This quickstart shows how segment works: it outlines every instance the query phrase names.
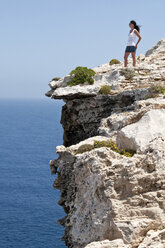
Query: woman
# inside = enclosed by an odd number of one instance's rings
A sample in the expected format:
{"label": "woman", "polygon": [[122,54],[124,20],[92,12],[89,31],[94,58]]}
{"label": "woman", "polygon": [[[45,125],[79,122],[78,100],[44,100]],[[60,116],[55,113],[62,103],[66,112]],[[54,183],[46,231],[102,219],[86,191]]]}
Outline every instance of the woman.
{"label": "woman", "polygon": [[[133,66],[136,66],[136,60],[135,55],[138,43],[139,43],[142,38],[139,33],[140,32],[140,28],[139,27],[133,19],[132,21],[130,21],[129,25],[131,29],[129,33],[128,38],[127,46],[125,51],[124,62],[124,66],[127,67],[127,63],[128,57],[130,53],[132,54],[133,62]],[[136,41],[137,36],[139,38],[137,42]]]}

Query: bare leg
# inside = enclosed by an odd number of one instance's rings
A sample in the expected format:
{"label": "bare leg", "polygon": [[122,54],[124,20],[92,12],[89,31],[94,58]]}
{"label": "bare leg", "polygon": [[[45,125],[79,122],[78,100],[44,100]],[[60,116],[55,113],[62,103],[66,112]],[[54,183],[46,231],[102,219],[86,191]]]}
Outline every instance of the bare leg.
{"label": "bare leg", "polygon": [[133,64],[134,68],[136,65],[136,61],[135,52],[130,53],[132,54]]}
{"label": "bare leg", "polygon": [[130,53],[128,52],[126,52],[124,56],[124,66],[127,67],[128,60],[127,62],[127,60]]}

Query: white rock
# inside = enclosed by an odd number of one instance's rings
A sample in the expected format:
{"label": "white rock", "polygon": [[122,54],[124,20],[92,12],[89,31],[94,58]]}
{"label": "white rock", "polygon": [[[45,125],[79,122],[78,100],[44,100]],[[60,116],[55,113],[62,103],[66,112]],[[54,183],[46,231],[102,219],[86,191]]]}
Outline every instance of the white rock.
{"label": "white rock", "polygon": [[64,78],[60,78],[58,81],[54,80],[50,81],[49,84],[50,87],[55,90],[57,88],[62,87],[66,87],[67,85],[67,83],[70,79],[70,75],[65,76]]}
{"label": "white rock", "polygon": [[99,85],[95,86],[91,85],[86,86],[84,85],[78,85],[74,86],[70,87],[71,86],[65,87],[61,87],[56,89],[52,95],[52,98],[69,98],[73,97],[73,98],[77,96],[75,95],[84,96],[96,96],[99,89],[100,88]]}
{"label": "white rock", "polygon": [[146,52],[145,56],[148,56],[153,54],[158,53],[162,51],[164,51],[165,52],[163,48],[165,47],[165,38],[161,40],[149,50]]}
{"label": "white rock", "polygon": [[164,248],[165,246],[165,229],[161,230],[157,230],[159,231],[151,230],[149,231],[143,241],[138,247],[139,248]]}
{"label": "white rock", "polygon": [[[163,141],[155,139],[154,144],[146,154],[137,154],[130,158],[121,155],[105,147],[94,149],[89,152],[85,152],[76,156],[75,159],[68,159],[75,147],[62,148],[60,151],[60,158],[56,161],[56,166],[59,170],[58,174],[59,178],[56,179],[55,186],[66,192],[61,197],[60,202],[66,207],[73,210],[67,214],[67,218],[64,223],[66,230],[66,234],[72,242],[74,248],[82,248],[96,240],[103,240],[108,239],[113,241],[107,242],[108,247],[127,247],[134,248],[141,244],[145,237],[148,230],[162,228],[165,224],[164,204],[165,196],[164,192],[165,184],[164,166],[161,164],[165,157]],[[97,243],[98,247],[104,247],[102,243]],[[86,140],[87,145],[91,140]],[[121,246],[126,244],[129,246]],[[159,145],[159,151],[157,148]]]}
{"label": "white rock", "polygon": [[124,244],[122,239],[117,239],[112,241],[106,240],[98,242],[93,242],[89,244],[86,246],[84,247],[87,248],[131,248],[129,247],[131,246]]}
{"label": "white rock", "polygon": [[160,109],[162,110],[151,110],[146,113],[137,123],[134,123],[123,128],[118,132],[117,141],[118,144],[120,148],[129,149],[130,149],[143,152],[147,147],[152,140],[157,137],[164,137],[165,135],[165,109]]}
{"label": "white rock", "polygon": [[149,98],[151,99],[143,100],[139,101],[135,103],[136,108],[146,108],[150,106],[151,108],[158,109],[162,109],[164,108],[165,110],[165,99],[161,98]]}

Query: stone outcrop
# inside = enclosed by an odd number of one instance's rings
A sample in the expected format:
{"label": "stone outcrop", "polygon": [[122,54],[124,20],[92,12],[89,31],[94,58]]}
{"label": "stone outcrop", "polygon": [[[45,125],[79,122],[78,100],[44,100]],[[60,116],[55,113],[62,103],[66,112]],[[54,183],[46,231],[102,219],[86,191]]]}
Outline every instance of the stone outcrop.
{"label": "stone outcrop", "polygon": [[[66,102],[63,107],[61,120],[64,130],[64,144],[56,148],[58,159],[49,161],[52,174],[56,172],[58,176],[54,183],[54,188],[61,190],[61,196],[58,203],[65,209],[66,216],[58,221],[65,229],[64,239],[67,246],[71,248],[90,248],[94,247],[103,248],[165,248],[165,130],[165,96],[164,92],[165,84],[165,39],[161,39],[156,46],[137,58],[137,66],[133,69],[125,70],[122,63],[110,66],[106,64],[95,68],[94,85],[68,86],[69,75],[56,81],[54,80],[49,83],[51,90],[45,94],[53,99],[62,99]],[[109,85],[111,89],[110,95],[100,95],[99,90],[102,85]],[[114,148],[107,145],[110,139],[115,143]],[[130,149],[136,153],[132,156],[128,155]],[[122,153],[123,148],[128,152]]]}
{"label": "stone outcrop", "polygon": [[[165,246],[165,230],[156,231],[152,230],[146,234],[146,236],[143,241],[138,248],[164,248]],[[85,247],[86,248],[130,248],[131,246],[123,243],[123,240],[119,239],[117,239],[113,241],[106,240],[98,242],[93,242]]]}
{"label": "stone outcrop", "polygon": [[135,150],[138,152],[144,152],[149,144],[157,137],[164,137],[165,139],[165,109],[155,110],[155,109],[149,111],[142,116],[140,120],[135,123],[128,125],[120,130],[117,136],[117,142],[120,148],[130,149]]}

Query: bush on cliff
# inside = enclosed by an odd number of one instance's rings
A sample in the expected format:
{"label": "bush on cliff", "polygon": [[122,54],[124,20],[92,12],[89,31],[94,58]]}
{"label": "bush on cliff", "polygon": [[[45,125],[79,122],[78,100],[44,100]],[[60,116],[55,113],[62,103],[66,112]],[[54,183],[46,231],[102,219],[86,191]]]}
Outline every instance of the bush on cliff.
{"label": "bush on cliff", "polygon": [[81,145],[77,150],[75,154],[79,154],[83,153],[87,151],[91,151],[94,147],[93,145],[87,144],[83,144],[85,145]]}
{"label": "bush on cliff", "polygon": [[159,94],[164,94],[165,92],[165,88],[163,86],[156,84],[158,85],[152,85],[152,86],[149,90],[149,94],[144,98],[146,99],[151,98],[155,98],[159,96]]}
{"label": "bush on cliff", "polygon": [[134,70],[135,69],[126,68],[125,69],[121,69],[120,72],[120,74],[124,76],[127,80],[132,80],[135,75],[136,77],[136,74]]}
{"label": "bush on cliff", "polygon": [[107,141],[95,141],[94,144],[94,148],[107,147],[108,147],[112,150],[118,153],[120,153],[119,149],[115,143],[116,142],[114,142],[111,140]]}
{"label": "bush on cliff", "polygon": [[165,88],[160,85],[153,85],[150,90],[151,90],[152,93],[158,94],[161,93],[159,94],[164,94],[165,92]]}
{"label": "bush on cliff", "polygon": [[75,153],[76,154],[80,154],[85,152],[90,151],[93,149],[103,147],[107,147],[116,152],[127,157],[131,157],[137,152],[133,150],[128,150],[122,149],[120,150],[117,145],[116,145],[114,141],[110,140],[104,141],[99,141],[95,140],[93,145],[87,144],[81,145],[77,150]]}
{"label": "bush on cliff", "polygon": [[84,67],[78,66],[80,67],[76,67],[76,69],[75,69],[70,72],[71,78],[72,79],[68,82],[66,83],[71,86],[72,86],[80,84],[84,84],[86,82],[89,84],[93,84],[94,82],[93,78],[92,78],[95,74],[95,72],[91,69],[86,68],[88,67]]}
{"label": "bush on cliff", "polygon": [[109,65],[118,64],[122,63],[120,61],[116,59],[112,59],[109,63]]}
{"label": "bush on cliff", "polygon": [[104,85],[100,87],[99,92],[101,94],[107,95],[110,94],[111,91],[111,87],[107,85]]}
{"label": "bush on cliff", "polygon": [[108,141],[95,141],[94,144],[94,148],[105,147],[107,147],[116,152],[127,157],[131,157],[137,152],[133,150],[128,150],[122,149],[120,150],[117,145],[116,145],[114,141],[110,140]]}

